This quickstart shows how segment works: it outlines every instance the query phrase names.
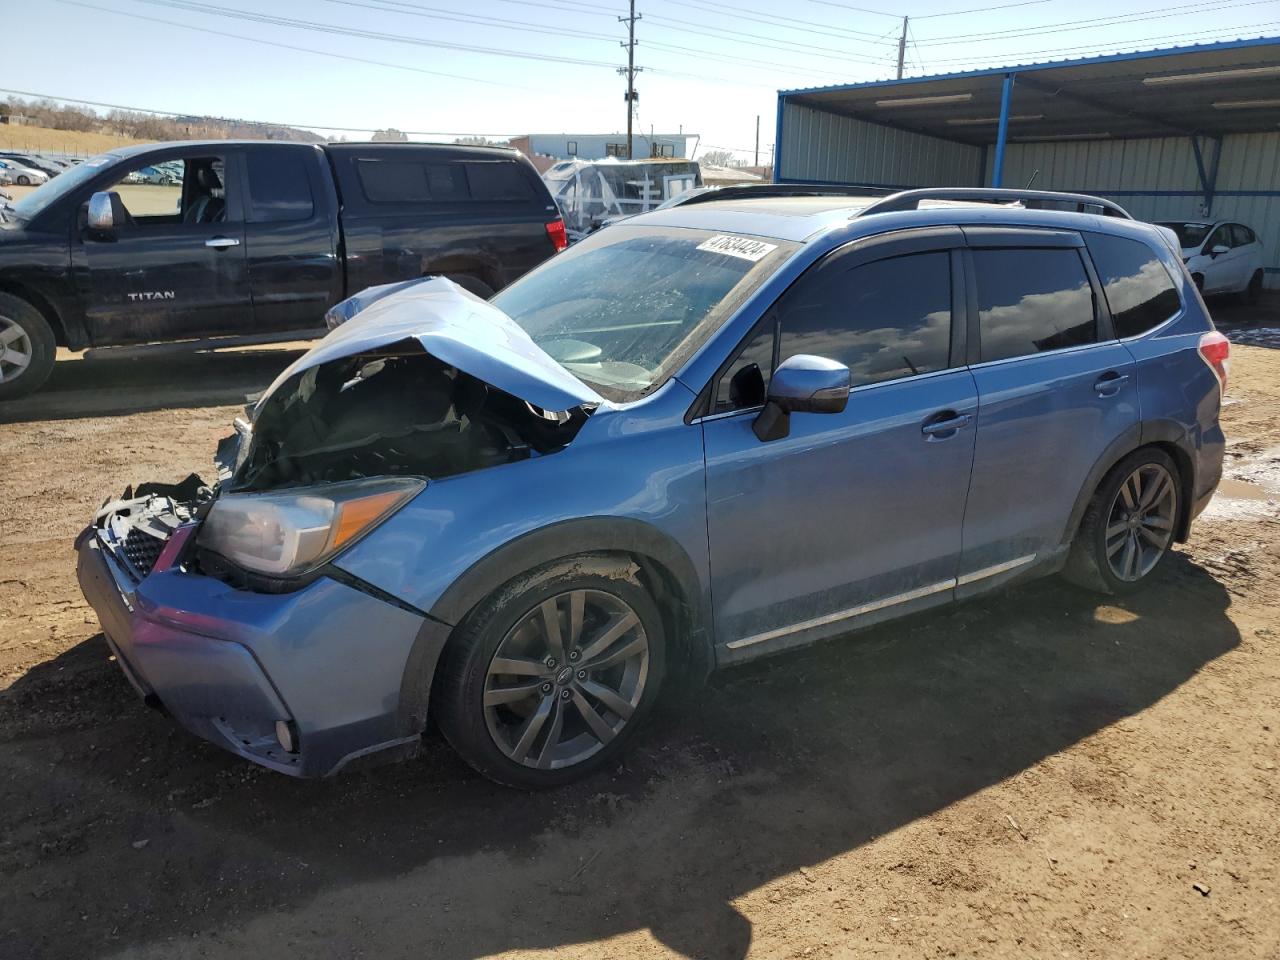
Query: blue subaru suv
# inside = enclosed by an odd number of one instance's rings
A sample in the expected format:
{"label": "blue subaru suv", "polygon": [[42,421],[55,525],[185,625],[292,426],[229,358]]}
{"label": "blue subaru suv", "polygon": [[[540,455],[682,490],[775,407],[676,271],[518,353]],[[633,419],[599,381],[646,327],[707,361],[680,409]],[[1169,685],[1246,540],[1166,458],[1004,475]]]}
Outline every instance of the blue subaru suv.
{"label": "blue subaru suv", "polygon": [[77,542],[80,583],[123,670],[141,695],[194,733],[257,763],[294,776],[327,776],[356,761],[413,755],[430,717],[464,759],[489,778],[522,788],[562,784],[616,758],[668,682],[699,683],[711,671],[1052,572],[1113,595],[1150,581],[1219,483],[1224,440],[1218,421],[1229,351],[1181,263],[1175,239],[1101,198],[1043,192],[951,189],[862,197],[783,188],[715,195],[613,225],[555,257],[486,302],[439,278],[364,292],[337,313],[332,333],[282,373],[220,449],[217,483],[146,484],[105,505]]}

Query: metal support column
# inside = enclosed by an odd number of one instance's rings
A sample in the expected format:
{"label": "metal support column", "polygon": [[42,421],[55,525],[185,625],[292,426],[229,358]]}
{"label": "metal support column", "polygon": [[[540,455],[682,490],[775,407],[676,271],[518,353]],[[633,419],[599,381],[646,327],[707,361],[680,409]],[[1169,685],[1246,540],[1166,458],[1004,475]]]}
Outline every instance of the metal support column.
{"label": "metal support column", "polygon": [[1002,186],[1004,158],[1007,139],[1007,129],[1010,110],[1010,106],[1015,74],[1009,73],[1004,76],[1002,87],[1000,111],[993,169],[992,186],[997,188]]}

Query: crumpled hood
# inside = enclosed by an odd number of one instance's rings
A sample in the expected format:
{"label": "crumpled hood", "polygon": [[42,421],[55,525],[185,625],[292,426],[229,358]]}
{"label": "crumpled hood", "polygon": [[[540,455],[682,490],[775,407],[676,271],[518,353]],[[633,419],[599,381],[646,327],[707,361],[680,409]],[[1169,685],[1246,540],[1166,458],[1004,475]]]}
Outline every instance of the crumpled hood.
{"label": "crumpled hood", "polygon": [[598,405],[604,402],[601,396],[542,351],[523,330],[502,311],[441,277],[412,285],[377,300],[331,332],[278,376],[259,401],[259,405],[289,378],[312,367],[410,339],[417,340],[432,357],[546,411],[562,412],[584,405]]}

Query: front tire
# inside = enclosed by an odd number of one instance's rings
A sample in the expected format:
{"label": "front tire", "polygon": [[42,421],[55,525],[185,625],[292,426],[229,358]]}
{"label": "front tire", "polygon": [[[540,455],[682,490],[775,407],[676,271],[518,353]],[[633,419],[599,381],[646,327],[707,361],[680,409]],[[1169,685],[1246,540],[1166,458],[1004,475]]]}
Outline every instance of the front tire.
{"label": "front tire", "polygon": [[0,400],[14,399],[34,392],[45,382],[52,371],[56,355],[56,341],[53,331],[41,313],[28,302],[12,295],[0,292]]}
{"label": "front tire", "polygon": [[23,186],[29,186],[31,182],[29,177],[25,175],[19,175],[16,179],[17,184]]}
{"label": "front tire", "polygon": [[1151,580],[1171,549],[1181,508],[1181,486],[1178,466],[1168,454],[1156,448],[1145,448],[1128,455],[1107,473],[1085,512],[1063,572],[1067,579],[1079,585],[1105,594],[1126,595]]}
{"label": "front tire", "polygon": [[664,674],[665,646],[662,619],[653,599],[638,578],[636,565],[625,557],[584,555],[550,563],[513,579],[479,604],[467,617],[452,637],[435,678],[431,700],[440,731],[463,759],[483,775],[505,785],[526,789],[549,788],[576,780],[616,759],[654,704]]}
{"label": "front tire", "polygon": [[1244,292],[1243,298],[1248,305],[1255,305],[1260,301],[1263,287],[1264,279],[1263,270],[1258,270],[1252,276]]}

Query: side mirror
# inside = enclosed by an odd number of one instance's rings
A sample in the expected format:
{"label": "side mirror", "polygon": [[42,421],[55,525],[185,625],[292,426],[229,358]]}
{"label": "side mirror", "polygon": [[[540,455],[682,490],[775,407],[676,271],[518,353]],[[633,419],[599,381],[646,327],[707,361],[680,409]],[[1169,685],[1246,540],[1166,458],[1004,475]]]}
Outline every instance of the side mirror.
{"label": "side mirror", "polygon": [[771,379],[764,408],[753,423],[753,430],[760,441],[781,439],[789,434],[791,413],[840,413],[846,408],[849,392],[850,375],[847,366],[823,357],[802,354],[790,357],[778,366]]}
{"label": "side mirror", "polygon": [[1212,257],[1216,258],[1217,256],[1228,253],[1231,248],[1222,244],[1218,244],[1213,247],[1210,252]]}
{"label": "side mirror", "polygon": [[113,232],[115,227],[112,199],[110,192],[97,192],[91,195],[88,205],[87,220],[87,226],[89,230],[102,234],[109,234]]}

